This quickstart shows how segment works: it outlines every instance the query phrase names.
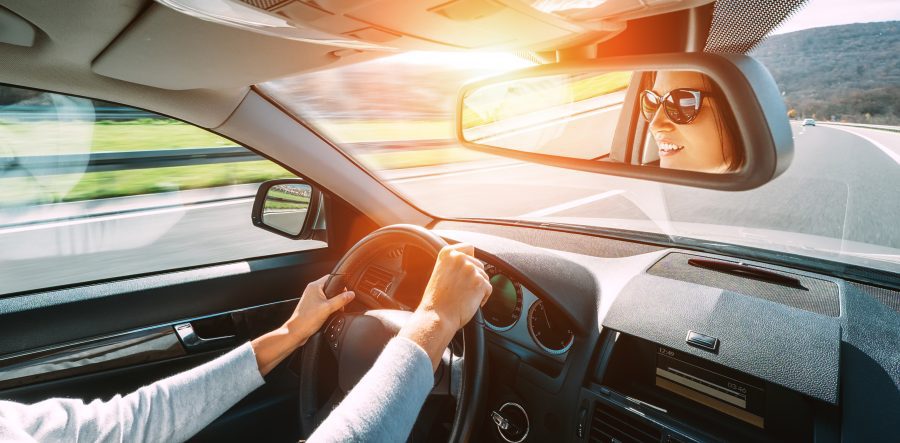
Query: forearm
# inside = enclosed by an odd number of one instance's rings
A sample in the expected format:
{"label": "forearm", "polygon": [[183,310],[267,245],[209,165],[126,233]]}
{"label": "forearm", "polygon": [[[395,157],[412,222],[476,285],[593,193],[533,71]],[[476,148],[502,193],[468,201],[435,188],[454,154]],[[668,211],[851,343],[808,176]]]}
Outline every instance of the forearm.
{"label": "forearm", "polygon": [[5,436],[7,431],[19,439],[30,438],[39,441],[185,441],[254,389],[263,384],[250,346],[246,344],[223,356],[205,364],[141,388],[125,396],[116,396],[107,401],[96,400],[87,404],[75,399],[51,399],[30,405],[0,401],[0,419],[16,426],[0,433]]}
{"label": "forearm", "polygon": [[268,373],[296,349],[307,341],[310,333],[302,330],[292,330],[288,324],[281,327],[259,337],[251,342],[259,371],[264,376]]}
{"label": "forearm", "polygon": [[419,309],[413,313],[409,320],[400,331],[398,336],[408,339],[421,347],[429,357],[432,365],[432,371],[435,371],[440,363],[443,354],[456,332],[456,330],[445,321],[441,319],[437,313],[431,310]]}

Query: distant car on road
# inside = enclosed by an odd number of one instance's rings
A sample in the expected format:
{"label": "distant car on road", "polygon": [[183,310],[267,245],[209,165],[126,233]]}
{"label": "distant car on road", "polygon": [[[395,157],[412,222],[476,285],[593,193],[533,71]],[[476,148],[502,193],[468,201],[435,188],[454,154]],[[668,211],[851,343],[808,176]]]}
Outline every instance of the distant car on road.
{"label": "distant car on road", "polygon": [[816,126],[816,122],[815,120],[811,118],[808,118],[803,120],[802,126]]}

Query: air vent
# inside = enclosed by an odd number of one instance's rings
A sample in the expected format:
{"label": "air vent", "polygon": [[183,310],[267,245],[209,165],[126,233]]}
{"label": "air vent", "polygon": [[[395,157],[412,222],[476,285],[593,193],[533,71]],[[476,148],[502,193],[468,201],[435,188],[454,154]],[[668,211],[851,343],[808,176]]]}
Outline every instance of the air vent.
{"label": "air vent", "polygon": [[393,280],[393,275],[382,268],[373,265],[366,269],[357,286],[357,290],[363,293],[375,296],[374,289],[387,293],[390,286]]}
{"label": "air vent", "polygon": [[[763,281],[750,275],[739,275],[702,267],[693,266],[689,263],[689,259],[711,259],[706,257],[680,253],[670,253],[647,270],[648,274],[686,282],[708,286],[767,300],[818,314],[836,317],[840,316],[839,288],[836,283],[826,280],[760,267],[764,272],[796,281],[796,286],[785,285],[776,281]],[[715,258],[714,260],[720,260],[727,263],[727,260]]]}
{"label": "air vent", "polygon": [[660,442],[662,435],[662,431],[653,424],[634,413],[627,410],[616,408],[601,402],[596,402],[591,422],[591,429],[589,435],[589,442],[622,442],[626,443],[637,442]]}

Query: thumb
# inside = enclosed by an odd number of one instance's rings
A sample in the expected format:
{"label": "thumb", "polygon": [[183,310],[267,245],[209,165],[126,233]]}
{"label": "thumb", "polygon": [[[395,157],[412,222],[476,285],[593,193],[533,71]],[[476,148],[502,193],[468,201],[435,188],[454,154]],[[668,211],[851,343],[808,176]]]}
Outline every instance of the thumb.
{"label": "thumb", "polygon": [[331,312],[335,312],[341,309],[347,304],[354,299],[355,295],[353,291],[346,291],[326,301]]}

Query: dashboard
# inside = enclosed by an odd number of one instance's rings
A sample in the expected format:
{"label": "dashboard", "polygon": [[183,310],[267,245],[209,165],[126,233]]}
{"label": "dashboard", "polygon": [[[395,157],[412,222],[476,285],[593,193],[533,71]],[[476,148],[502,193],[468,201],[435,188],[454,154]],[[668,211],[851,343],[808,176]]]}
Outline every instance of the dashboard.
{"label": "dashboard", "polygon": [[489,360],[487,412],[478,440],[496,442],[552,441],[661,442],[717,441],[804,441],[879,440],[900,430],[900,304],[900,292],[797,269],[705,252],[674,249],[568,232],[464,222],[442,222],[433,228],[445,239],[472,243],[487,268],[494,294],[483,309]]}

